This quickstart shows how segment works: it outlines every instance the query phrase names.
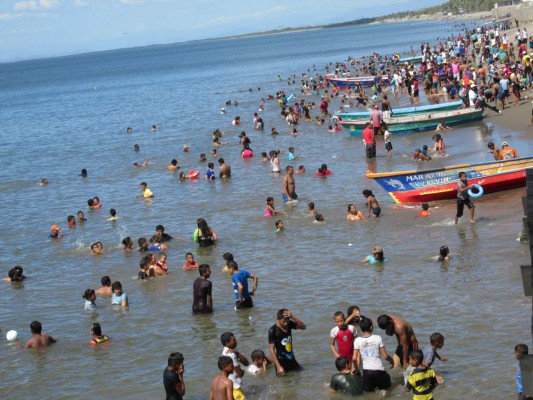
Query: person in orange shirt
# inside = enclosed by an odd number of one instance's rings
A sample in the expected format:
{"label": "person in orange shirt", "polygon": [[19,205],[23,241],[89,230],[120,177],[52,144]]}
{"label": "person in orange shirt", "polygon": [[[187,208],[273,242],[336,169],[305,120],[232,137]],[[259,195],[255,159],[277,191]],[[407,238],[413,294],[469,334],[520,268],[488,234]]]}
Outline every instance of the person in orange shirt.
{"label": "person in orange shirt", "polygon": [[418,218],[422,218],[429,217],[430,215],[429,208],[429,204],[427,203],[423,203],[422,206],[422,210],[419,212],[418,217]]}
{"label": "person in orange shirt", "polygon": [[507,142],[503,142],[501,146],[501,148],[499,156],[499,160],[507,160],[515,158],[519,158],[519,155],[517,151],[513,148],[509,147]]}

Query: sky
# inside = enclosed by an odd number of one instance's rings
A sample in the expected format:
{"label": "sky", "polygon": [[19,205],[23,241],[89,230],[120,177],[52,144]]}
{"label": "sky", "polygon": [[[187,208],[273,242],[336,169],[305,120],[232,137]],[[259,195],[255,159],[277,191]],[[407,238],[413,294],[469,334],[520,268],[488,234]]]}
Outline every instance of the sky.
{"label": "sky", "polygon": [[299,27],[349,21],[360,18],[377,16],[410,9],[427,7],[442,4],[446,0],[388,0],[329,2],[322,0],[116,0],[0,0],[0,62],[59,56],[88,52],[220,37],[292,27]]}

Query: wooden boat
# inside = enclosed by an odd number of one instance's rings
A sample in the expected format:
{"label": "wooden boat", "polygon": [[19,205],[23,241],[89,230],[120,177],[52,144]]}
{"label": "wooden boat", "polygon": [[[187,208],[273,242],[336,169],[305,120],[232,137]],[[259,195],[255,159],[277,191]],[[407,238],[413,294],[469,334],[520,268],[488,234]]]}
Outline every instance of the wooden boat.
{"label": "wooden boat", "polygon": [[[425,105],[419,106],[394,109],[391,116],[395,117],[407,115],[421,114],[423,113],[453,110],[458,110],[464,103],[460,100],[458,101]],[[342,113],[336,112],[335,116],[339,118],[343,121],[351,121],[364,119],[368,119],[370,116],[370,111],[363,111],[359,112],[348,112]]]}
{"label": "wooden boat", "polygon": [[[462,109],[451,111],[441,111],[429,113],[415,114],[386,118],[382,119],[387,125],[390,132],[397,134],[405,134],[429,130],[435,130],[441,121],[444,121],[448,126],[457,125],[468,122],[481,119],[482,117],[482,109]],[[352,136],[361,136],[363,130],[369,119],[346,121],[338,121],[339,125],[343,126]]]}
{"label": "wooden boat", "polygon": [[399,62],[402,64],[406,63],[407,62],[413,64],[421,63],[423,58],[423,56],[421,55],[414,55],[416,56],[404,57],[400,58]]}
{"label": "wooden boat", "polygon": [[[333,75],[328,75],[324,78],[339,89],[344,89],[354,87],[360,85],[363,87],[371,87],[375,85],[375,76],[370,75],[368,76],[356,76],[354,77],[350,76],[340,77],[336,77]],[[381,83],[385,85],[389,85],[389,79],[388,75],[383,75],[381,78]]]}
{"label": "wooden boat", "polygon": [[366,177],[376,180],[392,197],[398,203],[426,202],[457,198],[457,186],[459,172],[466,172],[469,185],[478,184],[482,186],[485,194],[526,186],[526,169],[533,167],[533,156],[508,160],[473,164],[463,164],[434,169],[417,171],[417,170],[383,173],[374,173],[367,170]]}

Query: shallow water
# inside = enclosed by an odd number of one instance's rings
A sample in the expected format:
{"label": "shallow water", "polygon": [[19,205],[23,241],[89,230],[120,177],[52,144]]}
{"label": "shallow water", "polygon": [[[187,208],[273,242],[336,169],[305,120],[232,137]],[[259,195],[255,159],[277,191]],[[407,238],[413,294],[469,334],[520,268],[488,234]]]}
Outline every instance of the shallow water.
{"label": "shallow water", "polygon": [[[307,324],[307,330],[294,332],[295,354],[306,371],[277,380],[271,370],[264,380],[244,379],[244,389],[254,399],[342,398],[326,387],[335,369],[328,343],[333,313],[356,303],[368,317],[393,312],[411,321],[421,346],[428,343],[430,334],[438,330],[447,338],[441,354],[451,361],[433,365],[447,380],[435,393],[440,400],[479,395],[493,400],[514,397],[516,365],[512,350],[519,341],[529,343],[530,301],[524,297],[518,265],[529,263],[528,246],[516,240],[521,230],[521,189],[484,196],[476,201],[477,223],[453,225],[454,201],[432,205],[430,219],[417,219],[418,208],[396,205],[375,183],[363,177],[367,168],[383,171],[416,168],[409,156],[414,148],[431,143],[431,132],[393,138],[395,156],[389,161],[380,141],[377,160],[367,164],[360,139],[303,123],[298,126],[299,135],[292,138],[275,102],[267,102],[263,116],[266,133],[274,125],[282,134],[278,137],[252,131],[251,121],[260,99],[282,88],[290,92],[296,88],[276,79],[317,66],[322,73],[326,63],[379,50],[387,53],[447,34],[449,27],[439,22],[335,29],[226,41],[211,41],[119,51],[1,65],[0,154],[4,164],[0,174],[4,229],[0,230],[4,271],[19,263],[28,277],[23,286],[2,285],[0,322],[3,333],[16,328],[22,341],[29,339],[29,322],[41,320],[45,331],[60,340],[46,351],[21,351],[2,339],[0,367],[4,373],[0,388],[1,398],[85,398],[162,399],[162,374],[169,352],[180,351],[185,355],[187,399],[206,399],[221,348],[220,333],[234,331],[242,353],[248,356],[254,348],[268,349],[267,332],[279,308],[287,307]],[[428,163],[427,167],[490,160],[485,143],[510,140],[522,155],[532,153],[527,131],[509,132],[493,115],[481,122],[458,127],[444,134],[448,156]],[[295,178],[300,202],[289,209],[281,204],[281,177],[272,177],[259,157],[242,161],[236,135],[245,129],[256,153],[283,148],[282,166],[288,165],[287,148],[292,145],[308,172]],[[120,240],[125,236],[150,237],[160,222],[175,239],[168,250],[170,275],[142,283],[136,279],[140,255],[121,253]],[[199,152],[210,153],[211,132],[218,127],[225,131],[228,144],[217,150],[232,166],[233,178],[228,182],[179,182],[176,174],[167,173],[165,167],[175,157],[184,171],[207,168],[198,162]],[[240,266],[260,276],[255,309],[234,312],[231,280],[222,271],[222,253],[231,250]],[[211,264],[215,310],[212,316],[191,316],[192,284],[198,273],[180,271],[186,251],[194,251],[198,262]],[[87,287],[98,288],[101,275],[121,281],[131,301],[129,310],[111,309],[108,299],[97,299],[98,313],[84,313],[82,294]],[[364,210],[363,188],[373,189],[383,209],[383,219],[352,223],[344,221],[348,202]],[[191,238],[198,217],[204,217],[220,236],[219,245],[209,249],[197,249]],[[262,216],[267,196],[274,196],[277,210],[286,210],[284,234],[274,235],[274,220]],[[90,347],[89,324],[97,320],[112,339],[110,346]],[[390,261],[381,266],[354,266],[379,243]],[[70,231],[66,226],[66,216],[84,209],[88,222]],[[151,202],[135,199],[141,181],[146,181],[157,197]],[[310,200],[326,218],[325,224],[314,224],[305,212]],[[443,243],[449,245],[453,259],[445,265],[432,260]],[[65,237],[58,244],[46,239],[51,224],[60,224]],[[395,399],[406,398],[399,385],[400,372],[392,371],[394,389],[385,397]],[[86,212],[86,199],[98,195],[104,205],[101,210]],[[90,257],[90,243],[102,240],[107,254]],[[327,180],[313,175],[323,162],[334,172]],[[218,111],[229,98],[240,102],[222,117]],[[106,221],[108,209],[117,208],[118,222]],[[230,124],[234,115],[240,115],[244,123],[238,130]],[[150,158],[150,168],[136,169],[130,165]],[[396,346],[394,338],[383,338],[390,353]],[[34,185],[44,176],[51,180],[48,188]],[[89,170],[89,179],[78,177],[81,167]],[[181,150],[186,142],[193,149],[188,154]],[[141,145],[140,153],[132,152],[135,142]],[[155,134],[149,131],[154,122],[159,128]],[[125,134],[126,126],[134,127],[132,135]],[[379,394],[369,394],[369,400],[383,397]],[[332,110],[341,106],[335,99]]]}

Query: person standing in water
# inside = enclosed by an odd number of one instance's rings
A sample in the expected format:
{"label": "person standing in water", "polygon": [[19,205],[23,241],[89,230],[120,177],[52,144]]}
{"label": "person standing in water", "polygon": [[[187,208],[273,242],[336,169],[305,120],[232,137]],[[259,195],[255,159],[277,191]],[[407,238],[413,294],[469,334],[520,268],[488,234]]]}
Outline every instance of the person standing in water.
{"label": "person standing in water", "polygon": [[455,224],[457,224],[459,219],[463,216],[464,204],[468,207],[470,211],[470,222],[473,223],[475,222],[474,217],[475,208],[474,204],[470,201],[470,196],[467,191],[472,188],[472,185],[468,185],[468,181],[467,176],[465,172],[459,172],[459,180],[457,184],[457,212],[455,218]]}
{"label": "person standing in water", "polygon": [[25,348],[42,348],[46,347],[50,344],[56,343],[56,339],[46,334],[42,334],[42,324],[38,321],[33,321],[30,325],[30,329],[32,334],[32,338],[27,341]]}
{"label": "person standing in water", "polygon": [[201,313],[209,313],[213,312],[212,293],[212,282],[208,279],[211,273],[209,264],[202,264],[199,268],[199,272],[200,276],[194,281],[193,286],[193,297],[194,299],[192,307],[192,312],[196,314]]}
{"label": "person standing in water", "polygon": [[297,200],[298,197],[295,191],[295,181],[293,176],[294,172],[294,168],[291,166],[286,166],[286,174],[283,180],[283,190],[282,197],[285,203],[295,200]]}

